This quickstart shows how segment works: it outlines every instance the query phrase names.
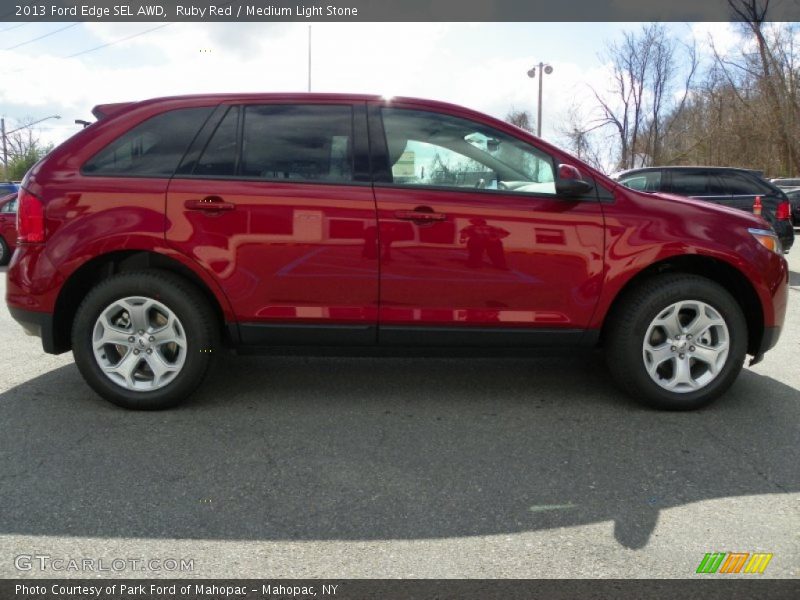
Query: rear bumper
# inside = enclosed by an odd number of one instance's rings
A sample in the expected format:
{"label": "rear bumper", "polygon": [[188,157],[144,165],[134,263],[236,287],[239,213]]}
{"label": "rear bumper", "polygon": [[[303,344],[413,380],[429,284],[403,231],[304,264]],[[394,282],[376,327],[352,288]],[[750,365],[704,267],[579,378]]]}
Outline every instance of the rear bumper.
{"label": "rear bumper", "polygon": [[54,337],[53,314],[31,311],[12,306],[7,306],[11,315],[22,327],[26,334],[41,338],[43,348],[46,353],[55,354],[59,353],[56,347]]}

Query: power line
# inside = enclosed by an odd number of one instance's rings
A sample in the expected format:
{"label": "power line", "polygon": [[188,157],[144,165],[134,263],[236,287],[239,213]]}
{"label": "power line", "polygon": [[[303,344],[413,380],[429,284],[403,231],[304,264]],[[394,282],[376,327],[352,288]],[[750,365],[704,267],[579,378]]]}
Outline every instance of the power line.
{"label": "power line", "polygon": [[9,27],[2,29],[0,29],[0,33],[8,31],[28,25],[33,24],[29,22],[26,23],[22,23]]}
{"label": "power line", "polygon": [[114,45],[115,44],[132,39],[159,29],[170,26],[175,23],[167,23],[143,31],[138,33],[127,36],[92,48],[62,57],[60,58],[72,58]]}
{"label": "power line", "polygon": [[[64,59],[76,57],[120,43],[146,34],[151,32],[175,24],[173,23],[166,23],[116,40],[69,55],[58,57]],[[0,71],[0,73],[6,73],[4,74],[27,71],[26,67],[19,68]]]}
{"label": "power line", "polygon": [[15,45],[4,49],[6,51],[15,49],[20,47],[37,41],[56,34],[60,32],[70,28],[75,27],[81,23],[74,23],[58,29],[24,42]]}

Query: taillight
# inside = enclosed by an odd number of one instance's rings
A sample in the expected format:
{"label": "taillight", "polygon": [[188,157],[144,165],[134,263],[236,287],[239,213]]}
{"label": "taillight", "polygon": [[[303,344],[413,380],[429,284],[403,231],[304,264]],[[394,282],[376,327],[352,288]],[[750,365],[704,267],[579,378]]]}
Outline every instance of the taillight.
{"label": "taillight", "polygon": [[44,207],[41,200],[23,188],[19,190],[17,218],[17,227],[18,243],[41,243],[45,241]]}
{"label": "taillight", "polygon": [[776,220],[782,220],[784,221],[791,220],[791,206],[789,201],[781,201],[778,205],[775,216]]}

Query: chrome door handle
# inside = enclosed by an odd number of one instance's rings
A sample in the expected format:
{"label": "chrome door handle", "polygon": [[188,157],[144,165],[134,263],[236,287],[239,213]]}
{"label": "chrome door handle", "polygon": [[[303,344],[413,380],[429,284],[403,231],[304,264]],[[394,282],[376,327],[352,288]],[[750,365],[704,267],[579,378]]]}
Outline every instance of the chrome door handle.
{"label": "chrome door handle", "polygon": [[219,196],[207,196],[201,200],[193,199],[187,200],[184,204],[185,208],[189,210],[197,210],[209,212],[228,211],[234,209],[236,205],[232,203],[226,202]]}
{"label": "chrome door handle", "polygon": [[446,214],[434,212],[430,209],[426,210],[420,210],[420,207],[414,210],[397,210],[394,214],[396,218],[404,220],[409,220],[421,223],[430,223],[443,221],[447,218]]}

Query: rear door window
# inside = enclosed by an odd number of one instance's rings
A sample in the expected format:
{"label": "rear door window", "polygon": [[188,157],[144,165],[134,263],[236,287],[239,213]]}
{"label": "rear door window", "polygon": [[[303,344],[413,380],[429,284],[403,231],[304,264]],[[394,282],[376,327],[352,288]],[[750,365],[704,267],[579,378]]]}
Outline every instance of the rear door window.
{"label": "rear door window", "polygon": [[238,175],[256,179],[344,183],[353,181],[353,110],[351,106],[339,105],[249,105],[244,108],[243,137]]}
{"label": "rear door window", "polygon": [[203,107],[172,110],[149,118],[118,138],[85,163],[81,171],[86,174],[109,176],[157,177],[171,177],[192,140],[212,111],[212,107]]}
{"label": "rear door window", "polygon": [[676,194],[686,196],[701,196],[710,194],[709,187],[708,175],[706,171],[698,170],[676,170],[671,173],[670,191]]}

